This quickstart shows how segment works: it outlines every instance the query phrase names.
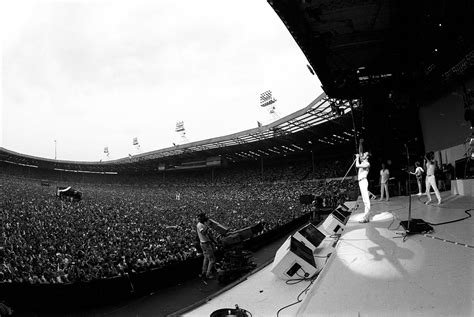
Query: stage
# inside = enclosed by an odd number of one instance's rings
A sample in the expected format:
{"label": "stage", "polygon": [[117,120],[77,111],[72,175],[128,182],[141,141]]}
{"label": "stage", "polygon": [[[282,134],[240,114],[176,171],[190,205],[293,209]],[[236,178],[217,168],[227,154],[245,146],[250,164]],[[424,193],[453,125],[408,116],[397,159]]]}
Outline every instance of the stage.
{"label": "stage", "polygon": [[[208,298],[206,304],[187,312],[185,316],[209,316],[213,311],[223,308],[234,308],[236,304],[247,310],[254,316],[276,316],[280,309],[297,301],[298,295],[301,302],[280,311],[278,316],[472,316],[474,312],[474,238],[473,234],[474,217],[457,222],[435,226],[433,233],[404,236],[404,229],[399,226],[400,220],[408,219],[408,197],[396,197],[388,201],[372,201],[373,220],[366,224],[358,224],[363,207],[360,197],[348,223],[326,265],[316,278],[289,286],[270,272],[271,263],[225,292]],[[425,205],[426,197],[412,196],[412,218],[422,219],[433,224],[437,224],[467,217],[466,210],[474,207],[474,197],[454,195],[444,191],[442,205]]]}

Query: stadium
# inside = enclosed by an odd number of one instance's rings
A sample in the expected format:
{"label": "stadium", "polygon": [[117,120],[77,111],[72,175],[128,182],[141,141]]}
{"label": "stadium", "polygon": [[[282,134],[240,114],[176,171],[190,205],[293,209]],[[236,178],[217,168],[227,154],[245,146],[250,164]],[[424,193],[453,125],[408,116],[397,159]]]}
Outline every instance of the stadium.
{"label": "stadium", "polygon": [[[152,316],[400,316],[471,316],[474,310],[472,265],[474,258],[473,221],[470,214],[474,201],[474,117],[474,31],[474,6],[470,1],[401,3],[394,1],[301,1],[275,0],[267,1],[307,59],[309,72],[319,78],[323,91],[296,111],[251,129],[201,140],[179,144],[110,160],[84,161],[52,159],[0,148],[0,176],[2,232],[0,279],[0,316],[96,315],[119,316],[139,315]],[[205,251],[196,231],[197,216],[206,213],[215,243],[216,266],[210,278],[200,276]],[[360,182],[360,159],[365,151],[370,153],[370,172],[367,177],[370,201],[366,201]],[[276,102],[267,91],[260,96],[260,107],[270,107]],[[434,176],[436,203],[428,185]],[[419,162],[425,171],[421,177],[415,173]],[[363,221],[369,204],[371,220]],[[391,176],[382,182],[385,166]],[[178,121],[176,133],[185,130]]]}

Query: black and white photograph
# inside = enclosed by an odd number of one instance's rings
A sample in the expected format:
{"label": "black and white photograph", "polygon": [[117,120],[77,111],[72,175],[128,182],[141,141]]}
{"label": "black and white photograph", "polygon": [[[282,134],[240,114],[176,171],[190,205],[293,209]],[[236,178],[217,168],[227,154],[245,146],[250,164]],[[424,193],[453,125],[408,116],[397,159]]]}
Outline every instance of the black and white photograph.
{"label": "black and white photograph", "polygon": [[183,316],[240,317],[263,316],[474,316],[474,17],[473,0],[398,1],[394,0],[207,0],[201,1],[139,0],[1,0],[0,13],[0,316],[42,317],[47,316]]}

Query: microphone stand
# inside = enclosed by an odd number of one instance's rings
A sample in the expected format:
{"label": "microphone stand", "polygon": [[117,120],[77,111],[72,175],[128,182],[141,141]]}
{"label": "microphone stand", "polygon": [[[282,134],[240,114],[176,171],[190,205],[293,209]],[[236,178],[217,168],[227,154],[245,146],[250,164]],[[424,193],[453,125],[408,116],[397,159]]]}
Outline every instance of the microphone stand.
{"label": "microphone stand", "polygon": [[353,162],[351,166],[349,168],[341,181],[342,184],[343,182],[350,171],[354,165],[357,159],[357,157]]}
{"label": "microphone stand", "polygon": [[[350,107],[351,111],[351,115],[354,133],[354,136],[356,153],[358,152],[358,148],[357,133],[355,122],[354,113],[353,101],[352,98],[349,102]],[[353,162],[351,166],[349,168],[341,181],[341,185],[354,165],[357,159],[356,157]]]}
{"label": "microphone stand", "polygon": [[434,229],[430,225],[421,219],[416,219],[416,221],[413,221],[411,213],[412,213],[411,206],[411,202],[410,175],[409,166],[410,164],[408,146],[408,142],[404,144],[406,150],[407,160],[408,183],[406,187],[407,187],[407,193],[409,198],[408,213],[408,217],[407,221],[401,221],[400,224],[406,231],[402,236],[404,242],[408,235],[412,235],[430,231]]}
{"label": "microphone stand", "polygon": [[407,168],[406,170],[408,174],[408,182],[406,187],[408,198],[408,220],[406,221],[402,221],[400,222],[401,226],[405,228],[405,233],[396,233],[403,236],[394,238],[403,238],[403,241],[405,241],[406,237],[411,234],[410,229],[410,224],[412,220],[411,215],[411,204],[410,183],[410,174],[409,167],[410,163],[409,158],[408,143],[405,143],[404,146],[406,150],[407,164]]}
{"label": "microphone stand", "polygon": [[409,156],[408,145],[409,144],[405,143],[405,146],[407,158],[407,168],[408,176],[407,193],[409,198],[408,217],[407,226],[406,230],[408,235],[410,232],[410,223],[412,219],[411,216],[411,196],[410,191],[411,193],[410,182],[410,174],[409,169],[410,163]]}

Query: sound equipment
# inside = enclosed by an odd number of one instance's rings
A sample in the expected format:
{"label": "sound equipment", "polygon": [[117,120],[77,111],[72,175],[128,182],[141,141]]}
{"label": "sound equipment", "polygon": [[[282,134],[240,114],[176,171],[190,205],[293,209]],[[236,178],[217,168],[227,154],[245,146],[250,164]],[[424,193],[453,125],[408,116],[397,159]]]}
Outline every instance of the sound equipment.
{"label": "sound equipment", "polygon": [[345,225],[346,225],[351,213],[348,208],[344,205],[339,205],[325,220],[322,225],[317,228],[327,236],[331,236],[332,235],[341,233],[344,229]]}
{"label": "sound equipment", "polygon": [[307,205],[312,204],[315,198],[315,196],[311,194],[303,194],[302,196],[301,194],[299,199],[301,204],[303,204]]}
{"label": "sound equipment", "polygon": [[75,189],[70,186],[66,187],[56,187],[56,196],[60,198],[61,199],[67,199],[76,202],[80,201],[82,198],[82,192],[79,191]]}
{"label": "sound equipment", "polygon": [[209,226],[214,230],[220,234],[225,236],[228,233],[229,229],[229,228],[221,224],[213,219],[209,219]]}
{"label": "sound equipment", "polygon": [[293,236],[297,240],[303,243],[312,250],[316,266],[318,272],[324,267],[330,254],[334,251],[334,246],[335,239],[328,237],[311,223],[306,225],[297,231]]}
{"label": "sound equipment", "polygon": [[336,209],[342,210],[346,212],[349,212],[350,210],[350,208],[343,203],[343,204],[338,205],[338,207]]}
{"label": "sound equipment", "polygon": [[455,161],[455,178],[460,179],[466,179],[473,178],[474,176],[474,159],[470,157],[466,157]]}
{"label": "sound equipment", "polygon": [[236,244],[241,243],[246,240],[250,239],[254,235],[251,227],[245,227],[247,228],[240,229],[236,231],[231,232],[226,236],[222,238],[222,242],[224,246],[230,246]]}
{"label": "sound equipment", "polygon": [[290,236],[277,251],[272,265],[271,272],[280,278],[286,280],[306,277],[310,277],[317,273],[318,271],[311,249],[306,246],[292,236]]}
{"label": "sound equipment", "polygon": [[326,238],[326,235],[322,232],[315,226],[313,224],[309,223],[297,231],[293,236],[297,240],[301,242],[310,249],[314,253],[316,249],[320,246],[321,242]]}
{"label": "sound equipment", "polygon": [[239,244],[243,242],[241,237],[237,234],[230,234],[230,235],[223,237],[221,241],[224,247],[225,246],[231,246]]}
{"label": "sound equipment", "polygon": [[400,225],[406,230],[408,235],[411,234],[418,234],[427,233],[433,231],[433,227],[421,219],[410,219],[412,220],[402,221],[401,220]]}
{"label": "sound equipment", "polygon": [[252,227],[248,226],[248,227],[234,231],[232,234],[237,234],[241,237],[242,241],[247,240],[253,237],[254,234],[252,230]]}
{"label": "sound equipment", "polygon": [[[225,233],[217,231],[223,235],[222,242],[224,246],[229,246],[244,242],[248,240],[260,232],[264,229],[264,224],[261,222],[255,225],[246,227],[245,228],[230,232],[228,232],[228,228],[220,225],[226,229]],[[211,223],[214,220],[210,219]],[[211,226],[213,229],[215,228]]]}

